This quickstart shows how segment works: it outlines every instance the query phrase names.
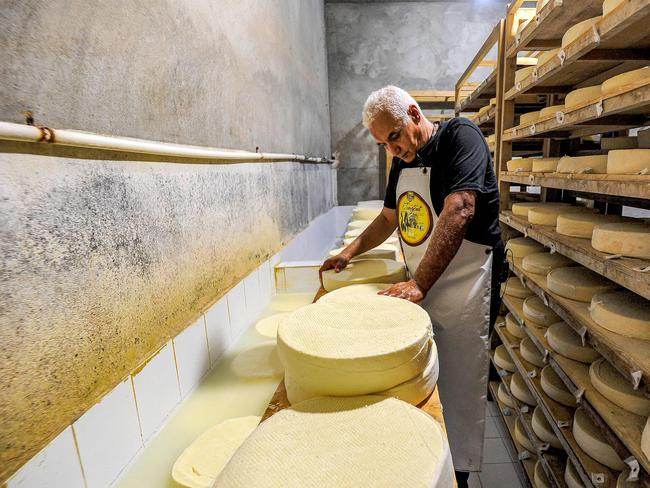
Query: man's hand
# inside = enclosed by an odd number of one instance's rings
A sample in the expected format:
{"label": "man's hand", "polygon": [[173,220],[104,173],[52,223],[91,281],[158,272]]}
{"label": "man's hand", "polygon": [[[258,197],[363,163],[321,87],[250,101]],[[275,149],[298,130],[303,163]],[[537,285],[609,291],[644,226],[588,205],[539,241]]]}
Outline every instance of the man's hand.
{"label": "man's hand", "polygon": [[380,295],[402,298],[414,303],[420,302],[426,296],[426,292],[419,287],[415,280],[412,279],[408,281],[397,283],[377,293]]}
{"label": "man's hand", "polygon": [[322,286],[322,272],[327,270],[334,269],[336,273],[340,272],[343,269],[349,264],[349,258],[343,253],[331,257],[324,261],[322,265],[319,270],[319,278]]}

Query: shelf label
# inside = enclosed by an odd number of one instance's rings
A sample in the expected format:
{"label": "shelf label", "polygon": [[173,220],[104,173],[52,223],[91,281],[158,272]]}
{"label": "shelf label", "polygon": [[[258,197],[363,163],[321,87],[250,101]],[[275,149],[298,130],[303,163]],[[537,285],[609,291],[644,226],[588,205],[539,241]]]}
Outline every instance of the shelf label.
{"label": "shelf label", "polygon": [[605,474],[601,473],[591,473],[591,479],[592,483],[597,484],[604,484],[606,479]]}
{"label": "shelf label", "polygon": [[511,415],[511,409],[508,407],[504,407],[502,411],[502,414],[506,417],[512,416]]}
{"label": "shelf label", "polygon": [[551,242],[548,247],[549,247],[550,251],[550,254],[555,254],[553,253],[557,252],[556,246],[554,242]]}
{"label": "shelf label", "polygon": [[546,452],[550,448],[550,444],[548,443],[542,443],[539,449],[542,452]]}
{"label": "shelf label", "polygon": [[587,328],[586,326],[582,326],[578,331],[579,336],[580,335],[582,343],[583,348],[584,347],[587,345],[586,342]]}
{"label": "shelf label", "polygon": [[603,101],[601,98],[596,104],[596,112],[598,117],[600,117],[602,115],[603,111]]}
{"label": "shelf label", "polygon": [[574,395],[576,399],[577,402],[580,403],[585,391],[583,387],[582,389],[581,387],[577,389]]}
{"label": "shelf label", "polygon": [[529,459],[531,457],[530,453],[527,450],[520,453],[518,453],[518,459],[521,461]]}
{"label": "shelf label", "polygon": [[557,426],[560,428],[565,428],[571,426],[572,424],[570,420],[561,420],[557,421]]}
{"label": "shelf label", "polygon": [[521,407],[520,410],[523,413],[528,413],[529,411],[529,407],[526,405],[525,405]]}
{"label": "shelf label", "polygon": [[598,29],[596,25],[593,25],[592,28],[592,41],[595,43],[600,43],[600,35],[598,31]]}
{"label": "shelf label", "polygon": [[535,135],[536,131],[536,128],[534,122],[530,127],[530,133],[531,135]]}
{"label": "shelf label", "polygon": [[639,387],[641,382],[642,376],[642,371],[638,370],[633,370],[635,371],[631,371],[631,375],[633,382],[633,386],[636,391]]}
{"label": "shelf label", "polygon": [[538,78],[538,72],[537,67],[535,67],[532,73],[532,78],[535,82]]}
{"label": "shelf label", "polygon": [[538,375],[537,374],[536,370],[532,370],[528,372],[527,375],[530,378],[534,378]]}
{"label": "shelf label", "polygon": [[524,233],[524,237],[526,237],[527,239],[528,235],[528,228],[526,227],[523,229]]}
{"label": "shelf label", "polygon": [[634,456],[630,456],[623,461],[630,467],[630,472],[626,480],[631,482],[638,481],[639,477],[640,468],[639,464],[637,460]]}
{"label": "shelf label", "polygon": [[545,292],[542,291],[541,294],[542,300],[545,306],[549,307],[549,302]]}
{"label": "shelf label", "polygon": [[557,112],[556,113],[556,120],[558,124],[563,124],[564,122],[565,116],[564,112],[560,111],[559,111]]}
{"label": "shelf label", "polygon": [[565,49],[560,49],[560,50],[557,55],[560,61],[560,64],[562,67],[566,59],[566,52],[563,50]]}
{"label": "shelf label", "polygon": [[548,350],[544,348],[543,353],[543,362],[546,363],[548,362],[549,351]]}
{"label": "shelf label", "polygon": [[507,371],[500,369],[502,370],[498,370],[498,374],[500,377],[504,377],[508,375],[509,373]]}

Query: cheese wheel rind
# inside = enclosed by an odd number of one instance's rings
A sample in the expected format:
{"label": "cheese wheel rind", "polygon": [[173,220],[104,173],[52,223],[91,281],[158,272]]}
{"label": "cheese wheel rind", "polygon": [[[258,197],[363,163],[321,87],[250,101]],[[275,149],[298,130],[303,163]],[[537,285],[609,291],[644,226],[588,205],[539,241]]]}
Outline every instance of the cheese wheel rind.
{"label": "cheese wheel rind", "polygon": [[519,125],[529,125],[534,123],[539,119],[540,115],[540,111],[533,111],[535,112],[530,112],[522,114],[520,117],[520,121]]}
{"label": "cheese wheel rind", "polygon": [[557,170],[558,173],[584,173],[605,174],[607,171],[607,155],[593,155],[589,156],[579,156],[575,157],[571,156],[563,156],[558,163]]}
{"label": "cheese wheel rind", "polygon": [[545,326],[547,327],[559,321],[560,319],[558,315],[551,309],[545,305],[540,298],[535,295],[524,300],[523,309],[524,317],[541,326]]}
{"label": "cheese wheel rind", "polygon": [[532,395],[521,374],[517,370],[512,376],[510,384],[510,390],[513,396],[518,399],[518,400],[531,406],[537,406],[537,402],[534,396]]}
{"label": "cheese wheel rind", "polygon": [[541,368],[545,366],[544,360],[542,355],[537,348],[530,338],[526,337],[520,343],[520,353],[525,360],[530,363],[537,367]]}
{"label": "cheese wheel rind", "polygon": [[532,171],[533,163],[532,158],[519,158],[515,159],[507,160],[506,166],[508,171],[515,172],[528,172]]}
{"label": "cheese wheel rind", "polygon": [[522,329],[520,325],[511,313],[508,313],[505,317],[506,328],[510,334],[519,339],[522,339],[526,337],[526,333]]}
{"label": "cheese wheel rind", "polygon": [[557,168],[560,158],[532,158],[532,172],[536,173],[540,173],[555,172]]}
{"label": "cheese wheel rind", "polygon": [[625,174],[629,175],[640,174],[646,174],[650,173],[650,149],[616,149],[608,151],[607,170],[607,174]]}
{"label": "cheese wheel rind", "polygon": [[633,292],[626,290],[611,292],[594,295],[589,310],[592,319],[600,326],[610,331],[625,336],[645,340],[650,340],[650,301],[646,300]]}
{"label": "cheese wheel rind", "polygon": [[346,268],[337,273],[333,270],[327,270],[322,273],[322,282],[325,290],[330,291],[353,284],[374,283],[396,283],[406,280],[406,273],[404,265],[393,260],[377,259],[368,259],[351,262]]}
{"label": "cheese wheel rind", "polygon": [[515,424],[515,439],[531,454],[536,458],[536,453],[535,444],[539,443],[538,439],[531,440],[528,436],[522,424],[521,416],[517,416]]}
{"label": "cheese wheel rind", "polygon": [[586,87],[577,89],[567,94],[565,98],[565,110],[569,111],[575,107],[577,107],[589,102],[596,101],[601,97],[601,88],[599,84],[594,86]]}
{"label": "cheese wheel rind", "polygon": [[541,386],[544,392],[551,398],[557,402],[568,407],[574,408],[577,404],[577,402],[575,398],[567,388],[560,378],[550,365],[543,368],[540,377]]}
{"label": "cheese wheel rind", "polygon": [[494,363],[500,368],[509,372],[516,372],[516,367],[505,346],[503,344],[496,347],[494,354]]}
{"label": "cheese wheel rind", "polygon": [[634,390],[631,384],[608,362],[603,358],[592,363],[589,372],[591,382],[598,392],[610,401],[625,410],[644,417],[650,416],[650,399],[638,390]]}
{"label": "cheese wheel rind", "polygon": [[543,108],[545,109],[540,110],[540,114],[539,119],[546,118],[551,116],[555,117],[557,112],[562,112],[566,109],[564,104],[559,104],[561,105],[555,105],[547,107]]}
{"label": "cheese wheel rind", "polygon": [[534,293],[523,285],[518,277],[514,276],[507,279],[505,283],[501,286],[505,295],[523,299],[532,296]]}
{"label": "cheese wheel rind", "polygon": [[546,276],[549,272],[556,268],[569,266],[575,264],[572,260],[558,253],[541,252],[530,254],[524,257],[521,265],[524,271],[535,274],[538,274]]}
{"label": "cheese wheel rind", "polygon": [[613,289],[617,286],[609,280],[585,267],[576,266],[570,267],[557,268],[550,271],[547,276],[547,285],[549,290],[554,293],[563,297],[573,300],[585,302],[590,302],[595,294],[605,292]]}
{"label": "cheese wheel rind", "polygon": [[542,466],[540,461],[538,460],[535,465],[534,470],[534,476],[535,488],[553,488]]}
{"label": "cheese wheel rind", "polygon": [[545,416],[541,408],[539,406],[534,409],[531,424],[533,430],[539,439],[548,443],[555,448],[562,449],[562,445]]}
{"label": "cheese wheel rind", "polygon": [[516,259],[525,257],[527,255],[536,252],[542,252],[544,249],[543,245],[532,239],[525,237],[516,237],[508,240],[505,247],[506,254]]}
{"label": "cheese wheel rind", "polygon": [[589,19],[584,20],[574,25],[568,29],[565,33],[562,38],[561,45],[564,49],[583,34],[589,30],[599,22],[602,18],[601,16],[597,16]]}
{"label": "cheese wheel rind", "polygon": [[557,219],[559,215],[567,214],[596,213],[595,209],[587,207],[571,206],[566,207],[558,206],[545,206],[541,207],[535,207],[528,210],[528,221],[533,224],[542,225],[547,225],[555,227],[557,224]]}
{"label": "cheese wheel rind", "polygon": [[614,254],[619,254],[629,257],[634,257],[642,259],[650,259],[650,225],[640,222],[623,222],[618,223],[595,225],[592,237],[592,247],[597,250],[605,253]]}
{"label": "cheese wheel rind", "polygon": [[505,385],[502,383],[500,383],[498,388],[497,393],[498,398],[502,403],[511,408],[516,408],[517,406],[516,402],[515,402],[507,391]]}
{"label": "cheese wheel rind", "polygon": [[548,62],[559,54],[560,50],[558,47],[557,49],[547,50],[549,51],[544,51],[538,55],[538,62],[537,66],[540,67],[547,63]]}
{"label": "cheese wheel rind", "polygon": [[590,363],[596,360],[600,357],[599,353],[589,346],[583,346],[581,336],[568,325],[564,322],[559,322],[549,326],[546,336],[549,345],[553,351],[563,356],[576,361],[584,363]]}
{"label": "cheese wheel rind", "polygon": [[557,206],[569,206],[569,204],[567,203],[554,202],[550,203],[546,202],[518,202],[512,204],[511,210],[514,215],[527,218],[529,209],[531,208],[543,206],[548,206],[552,205]]}
{"label": "cheese wheel rind", "polygon": [[591,239],[594,227],[598,225],[623,222],[625,218],[614,215],[592,214],[580,214],[560,214],[557,219],[556,232],[560,234],[573,237],[586,238]]}
{"label": "cheese wheel rind", "polygon": [[567,488],[584,488],[583,482],[573,464],[569,459],[567,461],[564,474],[564,478]]}
{"label": "cheese wheel rind", "polygon": [[637,82],[646,78],[650,77],[650,66],[644,66],[644,67],[617,75],[604,81],[601,85],[601,91],[602,95],[610,95],[626,89],[634,87]]}
{"label": "cheese wheel rind", "polygon": [[574,414],[573,429],[573,434],[577,443],[585,453],[600,463],[617,471],[624,469],[625,465],[598,428],[587,416],[580,407]]}

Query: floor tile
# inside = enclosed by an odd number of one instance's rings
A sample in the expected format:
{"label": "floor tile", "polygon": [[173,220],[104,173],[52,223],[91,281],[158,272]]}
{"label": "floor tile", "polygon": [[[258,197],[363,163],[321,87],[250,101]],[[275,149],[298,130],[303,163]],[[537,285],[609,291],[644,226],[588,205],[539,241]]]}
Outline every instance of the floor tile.
{"label": "floor tile", "polygon": [[499,411],[498,406],[494,401],[490,401],[486,402],[486,416],[496,416],[500,415]]}
{"label": "floor tile", "polygon": [[502,433],[497,426],[498,418],[494,417],[486,417],[485,431],[484,438],[498,438],[502,437]]}
{"label": "floor tile", "polygon": [[512,462],[511,458],[501,438],[486,438],[484,441],[483,464],[504,463],[508,463]]}
{"label": "floor tile", "polygon": [[479,473],[474,472],[470,474],[468,481],[468,487],[471,488],[482,488],[481,481],[480,483]]}
{"label": "floor tile", "polygon": [[482,488],[521,488],[522,486],[520,481],[515,471],[514,464],[512,463],[506,463],[502,464],[495,464],[483,465],[483,469],[479,474],[480,481],[481,479]]}

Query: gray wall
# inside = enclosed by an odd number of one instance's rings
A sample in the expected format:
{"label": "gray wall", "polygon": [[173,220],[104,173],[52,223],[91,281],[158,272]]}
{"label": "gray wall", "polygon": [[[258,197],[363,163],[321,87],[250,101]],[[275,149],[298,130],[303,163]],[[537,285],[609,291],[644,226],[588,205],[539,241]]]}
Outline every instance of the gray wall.
{"label": "gray wall", "polygon": [[[199,313],[272,254],[316,216],[333,206],[330,166],[291,163],[222,165],[124,161],[124,154],[34,148],[32,144],[1,144],[0,149],[0,341],[4,350],[0,362],[0,482],[170,338],[190,324]],[[321,0],[178,0],[174,2],[77,0],[59,1],[24,0],[4,2],[0,14],[0,121],[23,122],[22,111],[31,109],[38,125],[193,144],[328,156],[330,149],[324,9]]]}
{"label": "gray wall", "polygon": [[358,201],[383,197],[383,181],[380,182],[380,167],[377,147],[361,123],[361,111],[366,98],[370,92],[388,84],[393,84],[408,90],[436,89],[451,90],[497,22],[505,13],[505,2],[487,0],[466,2],[382,2],[326,3],[326,15],[332,145],[333,150],[339,154],[340,162],[338,173],[338,199],[340,204],[352,204]]}

